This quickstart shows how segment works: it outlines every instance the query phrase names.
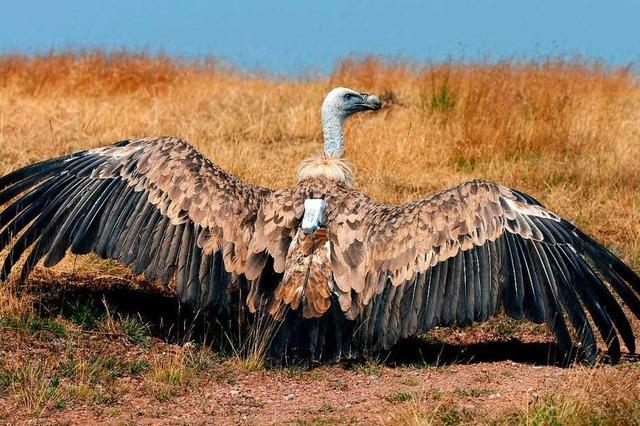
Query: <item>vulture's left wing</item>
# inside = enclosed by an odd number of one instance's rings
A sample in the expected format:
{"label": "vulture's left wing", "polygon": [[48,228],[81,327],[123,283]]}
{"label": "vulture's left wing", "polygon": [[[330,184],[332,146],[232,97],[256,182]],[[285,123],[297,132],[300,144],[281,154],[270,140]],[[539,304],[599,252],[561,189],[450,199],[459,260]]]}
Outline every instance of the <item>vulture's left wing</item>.
{"label": "vulture's left wing", "polygon": [[353,192],[334,215],[332,265],[341,306],[348,317],[362,321],[359,333],[374,348],[388,348],[400,338],[442,325],[464,325],[485,320],[502,306],[508,315],[540,323],[546,322],[564,349],[569,349],[572,343],[565,316],[573,326],[589,360],[594,361],[597,353],[596,342],[590,323],[595,324],[614,359],[620,356],[619,333],[630,352],[635,350],[634,336],[628,319],[609,289],[613,288],[634,314],[640,318],[640,279],[629,267],[602,246],[525,194],[489,182],[473,181],[436,194],[428,199],[399,206],[374,204],[359,194]]}
{"label": "vulture's left wing", "polygon": [[236,179],[211,162],[185,141],[177,138],[164,137],[122,141],[115,144],[37,163],[15,171],[0,179],[0,205],[14,201],[0,212],[0,252],[10,245],[0,275],[3,281],[24,253],[31,248],[22,269],[22,279],[26,277],[42,257],[46,267],[59,263],[68,249],[77,254],[93,252],[104,258],[116,259],[131,267],[134,272],[167,284],[175,275],[178,296],[196,307],[217,306],[226,297],[224,289],[234,277],[244,274],[249,244],[257,212],[263,199],[270,191]]}

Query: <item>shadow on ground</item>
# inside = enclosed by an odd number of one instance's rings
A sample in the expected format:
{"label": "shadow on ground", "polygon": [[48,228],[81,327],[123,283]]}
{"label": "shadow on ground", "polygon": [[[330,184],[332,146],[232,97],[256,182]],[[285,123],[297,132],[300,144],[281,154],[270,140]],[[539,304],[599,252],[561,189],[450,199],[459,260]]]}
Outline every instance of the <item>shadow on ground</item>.
{"label": "shadow on ground", "polygon": [[[439,341],[429,341],[418,337],[401,341],[388,352],[385,362],[392,365],[414,364],[440,366],[458,364],[473,364],[487,362],[511,361],[519,363],[534,365],[543,365],[566,366],[576,359],[574,355],[569,358],[562,354],[556,344],[544,342],[524,342],[518,339],[481,342],[469,344],[455,344]],[[574,353],[578,349],[574,347]]]}
{"label": "shadow on ground", "polygon": [[[33,280],[28,291],[36,296],[35,307],[41,315],[50,316],[59,315],[78,323],[79,310],[101,319],[107,314],[125,316],[135,315],[148,324],[150,335],[171,343],[183,344],[189,341],[211,346],[222,353],[229,350],[230,337],[223,330],[232,328],[231,323],[224,325],[201,313],[197,313],[180,303],[176,297],[164,289],[146,284],[139,288],[132,288],[130,281],[110,278],[110,282],[102,283],[94,278],[87,281],[78,280],[62,283],[49,280]],[[529,342],[514,338],[462,344],[420,337],[402,340],[389,351],[377,355],[375,359],[389,366],[439,366],[507,361],[531,365],[552,365],[562,367],[568,366],[578,359],[579,348],[575,347],[570,355],[563,354],[553,342]],[[348,367],[366,360],[346,361]],[[637,361],[637,356],[627,355],[625,360]]]}

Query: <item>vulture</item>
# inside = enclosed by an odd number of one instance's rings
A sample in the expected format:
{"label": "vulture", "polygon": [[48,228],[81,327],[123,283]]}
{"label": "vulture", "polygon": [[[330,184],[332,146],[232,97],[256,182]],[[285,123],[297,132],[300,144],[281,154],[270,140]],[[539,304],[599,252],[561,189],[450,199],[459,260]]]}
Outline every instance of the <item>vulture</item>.
{"label": "vulture", "polygon": [[278,325],[269,338],[272,357],[333,361],[390,349],[398,340],[423,333],[435,327],[471,325],[503,312],[508,316],[547,325],[564,354],[578,349],[582,360],[592,364],[600,358],[599,343],[603,342],[612,361],[621,358],[621,339],[630,353],[636,351],[630,312],[640,319],[640,279],[633,270],[599,243],[525,193],[485,180],[473,180],[403,205],[381,204],[354,190],[354,174],[344,155],[343,123],[356,112],[381,109],[381,101],[375,96],[345,88],[335,88],[325,97],[321,110],[324,139],[324,152],[300,163],[298,184],[287,189],[270,189],[244,182],[221,169],[181,138],[167,137],[133,139],[32,164],[0,177],[0,250],[5,253],[0,279],[4,281],[20,260],[22,283],[41,260],[45,268],[57,264],[67,253],[84,254],[92,252],[104,259],[115,259],[147,279],[174,287],[179,301],[216,318],[242,318],[246,322],[266,317]]}

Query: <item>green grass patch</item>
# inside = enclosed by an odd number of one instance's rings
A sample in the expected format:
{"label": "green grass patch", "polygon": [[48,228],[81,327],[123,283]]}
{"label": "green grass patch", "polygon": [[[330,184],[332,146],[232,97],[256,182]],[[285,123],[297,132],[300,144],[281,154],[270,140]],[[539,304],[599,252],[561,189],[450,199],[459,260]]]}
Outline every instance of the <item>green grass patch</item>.
{"label": "green grass patch", "polygon": [[19,316],[9,315],[0,315],[0,329],[11,330],[16,331],[22,334],[31,336],[38,335],[47,335],[55,337],[62,337],[67,335],[67,329],[64,324],[57,320],[45,317],[41,317],[34,315]]}
{"label": "green grass patch", "polygon": [[118,322],[118,328],[120,333],[131,343],[140,345],[140,344],[149,344],[149,336],[150,328],[149,324],[145,322],[138,316],[121,316]]}
{"label": "green grass patch", "polygon": [[447,112],[452,110],[456,104],[456,96],[449,83],[449,75],[447,73],[439,80],[432,74],[430,90],[424,88],[421,92],[422,101],[424,106],[429,108],[433,112]]}
{"label": "green grass patch", "polygon": [[385,398],[388,402],[395,403],[399,403],[412,400],[415,399],[416,395],[412,392],[402,391],[395,391],[385,396]]}
{"label": "green grass patch", "polygon": [[409,386],[416,386],[419,384],[418,380],[414,377],[406,377],[400,382],[403,384]]}
{"label": "green grass patch", "polygon": [[103,384],[112,382],[119,377],[130,376],[138,376],[143,374],[148,371],[150,367],[148,361],[138,359],[130,361],[112,357],[89,356],[85,359],[77,360],[72,355],[60,362],[56,371],[61,377],[75,380],[84,381],[93,384]]}
{"label": "green grass patch", "polygon": [[370,358],[362,362],[355,363],[350,367],[357,372],[369,376],[374,376],[379,377],[383,375],[384,369],[384,365],[383,361],[377,358]]}
{"label": "green grass patch", "polygon": [[69,303],[68,307],[69,311],[68,318],[75,324],[86,330],[96,330],[99,324],[103,321],[105,316],[103,310],[99,307],[94,299],[90,298],[78,298]]}

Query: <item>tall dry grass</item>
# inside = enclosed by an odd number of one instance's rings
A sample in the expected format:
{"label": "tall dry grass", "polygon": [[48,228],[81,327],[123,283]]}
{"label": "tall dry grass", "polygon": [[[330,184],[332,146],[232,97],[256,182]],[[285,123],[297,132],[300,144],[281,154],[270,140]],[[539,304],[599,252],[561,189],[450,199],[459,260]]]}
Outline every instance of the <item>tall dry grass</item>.
{"label": "tall dry grass", "polygon": [[6,172],[34,161],[127,138],[152,135],[178,135],[186,138],[221,166],[237,176],[266,186],[279,187],[295,184],[295,167],[301,159],[320,150],[322,139],[318,109],[324,95],[331,87],[342,85],[381,95],[386,106],[377,114],[362,114],[348,121],[346,132],[347,154],[357,170],[357,188],[382,201],[403,202],[470,178],[487,178],[524,190],[610,245],[628,261],[639,266],[640,174],[640,86],[630,69],[575,62],[460,64],[454,62],[422,67],[383,62],[375,58],[342,62],[330,77],[306,81],[280,80],[251,76],[216,66],[215,62],[190,63],[143,55],[91,53],[79,54],[54,54],[36,57],[0,56],[0,172]]}

